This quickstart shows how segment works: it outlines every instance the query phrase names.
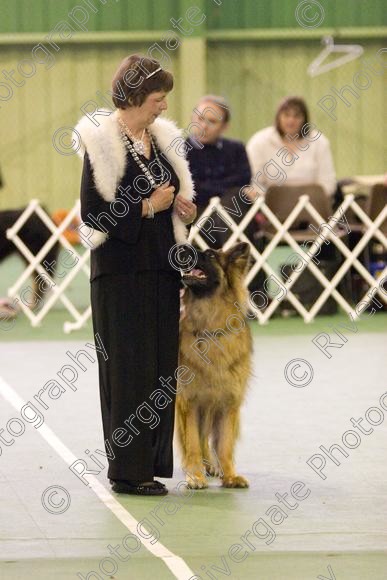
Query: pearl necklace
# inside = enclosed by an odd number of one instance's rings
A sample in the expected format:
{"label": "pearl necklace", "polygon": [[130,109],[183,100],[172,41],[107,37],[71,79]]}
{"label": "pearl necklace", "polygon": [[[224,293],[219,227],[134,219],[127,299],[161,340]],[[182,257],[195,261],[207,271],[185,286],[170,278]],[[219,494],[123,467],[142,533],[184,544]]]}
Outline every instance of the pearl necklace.
{"label": "pearl necklace", "polygon": [[121,137],[123,141],[125,146],[131,154],[134,160],[141,169],[155,190],[164,180],[165,173],[163,167],[162,163],[160,161],[154,142],[152,135],[147,131],[151,144],[153,150],[159,167],[161,171],[161,173],[158,184],[153,176],[147,167],[142,161],[139,157],[133,145],[123,129],[121,127]]}
{"label": "pearl necklace", "polygon": [[133,133],[123,120],[119,118],[119,122],[122,128],[123,129],[128,131],[131,137],[133,142],[133,146],[136,152],[142,155],[146,154],[145,153],[145,147],[143,141],[144,136],[145,132],[145,127],[142,133],[141,139],[136,139]]}

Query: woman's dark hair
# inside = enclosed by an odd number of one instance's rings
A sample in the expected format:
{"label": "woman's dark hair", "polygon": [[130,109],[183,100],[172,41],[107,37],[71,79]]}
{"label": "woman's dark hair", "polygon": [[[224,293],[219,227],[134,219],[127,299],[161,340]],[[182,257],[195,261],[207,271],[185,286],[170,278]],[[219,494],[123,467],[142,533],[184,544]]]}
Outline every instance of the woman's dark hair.
{"label": "woman's dark hair", "polygon": [[301,113],[304,119],[302,126],[307,125],[303,133],[305,135],[309,134],[310,129],[308,125],[309,123],[309,112],[305,101],[303,98],[296,96],[290,96],[286,97],[280,102],[276,112],[275,121],[275,126],[278,133],[283,137],[284,133],[280,126],[279,117],[282,112],[290,109],[294,109],[298,112]]}
{"label": "woman's dark hair", "polygon": [[[131,106],[141,106],[144,102],[150,93],[163,91],[168,92],[172,90],[174,82],[173,75],[169,72],[163,69],[158,61],[139,54],[134,54],[125,58],[118,67],[112,81],[112,99],[115,106],[121,109],[125,109]],[[159,67],[162,69],[148,78],[147,77],[156,71]]]}

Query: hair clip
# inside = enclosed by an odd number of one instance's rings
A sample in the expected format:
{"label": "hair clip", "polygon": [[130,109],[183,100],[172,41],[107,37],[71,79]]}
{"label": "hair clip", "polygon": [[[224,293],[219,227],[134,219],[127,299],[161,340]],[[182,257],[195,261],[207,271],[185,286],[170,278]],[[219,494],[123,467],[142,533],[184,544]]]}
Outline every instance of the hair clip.
{"label": "hair clip", "polygon": [[158,72],[162,70],[162,67],[160,67],[154,71],[146,76],[146,79],[148,79],[154,75]]}

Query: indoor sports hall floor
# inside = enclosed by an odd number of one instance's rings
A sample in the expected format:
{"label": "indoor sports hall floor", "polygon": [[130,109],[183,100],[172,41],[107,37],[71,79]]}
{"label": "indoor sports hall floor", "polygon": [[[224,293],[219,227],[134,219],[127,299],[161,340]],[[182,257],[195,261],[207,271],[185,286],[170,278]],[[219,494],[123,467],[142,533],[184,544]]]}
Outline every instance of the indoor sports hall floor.
{"label": "indoor sports hall floor", "polygon": [[[315,578],[345,580],[385,580],[387,576],[387,461],[387,420],[382,419],[355,449],[346,448],[348,458],[340,457],[340,466],[328,459],[322,478],[305,462],[323,446],[342,444],[343,433],[353,428],[350,419],[364,417],[370,407],[380,408],[370,416],[376,423],[382,415],[381,397],[387,390],[385,377],[387,316],[381,313],[357,322],[357,333],[340,327],[347,340],[340,349],[332,350],[330,360],[312,343],[313,336],[347,322],[344,316],[318,318],[314,324],[306,325],[299,319],[274,319],[266,328],[251,324],[254,335],[254,373],[242,414],[242,431],[236,454],[238,471],[250,479],[250,489],[220,489],[218,479],[210,480],[210,487],[186,497],[179,483],[184,479],[177,453],[174,479],[167,481],[170,492],[166,499],[112,495],[106,476],[106,462],[99,456],[104,468],[98,468],[85,451],[103,450],[96,362],[86,361],[87,370],[79,372],[75,392],[69,388],[57,400],[47,399],[49,407],[44,413],[44,424],[37,429],[29,423],[11,446],[0,442],[0,578],[6,580],[42,580],[87,578],[153,580],[230,577],[240,580],[307,580]],[[20,410],[70,360],[69,355],[83,349],[94,355],[87,343],[93,342],[91,326],[65,337],[60,328],[68,316],[60,309],[53,311],[40,328],[33,329],[22,316],[10,332],[0,332],[0,431],[11,418],[20,418]],[[283,375],[288,362],[297,358],[306,359],[313,368],[313,380],[303,388],[291,386]],[[77,459],[84,459],[96,472],[88,487],[68,468]],[[290,490],[295,482],[304,482],[304,500],[290,502]],[[281,507],[275,515],[283,520],[274,526],[266,512],[273,505]],[[4,271],[10,272],[16,264],[1,265],[1,295],[5,295]],[[63,513],[47,512],[50,489],[57,494],[50,497]],[[142,545],[136,544],[131,532],[141,529]],[[263,539],[264,520],[275,533]],[[258,536],[252,533],[252,525],[259,520]],[[276,493],[287,498],[288,507],[277,499]],[[121,546],[117,553],[109,552],[108,546]],[[21,423],[8,423],[16,433]]]}

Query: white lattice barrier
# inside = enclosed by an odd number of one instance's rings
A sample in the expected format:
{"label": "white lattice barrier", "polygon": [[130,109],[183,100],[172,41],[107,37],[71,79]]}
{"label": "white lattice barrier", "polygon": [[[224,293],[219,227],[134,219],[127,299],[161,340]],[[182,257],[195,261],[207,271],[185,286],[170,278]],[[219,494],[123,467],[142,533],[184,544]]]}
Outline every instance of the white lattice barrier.
{"label": "white lattice barrier", "polygon": [[[273,270],[266,260],[280,243],[286,242],[296,254],[302,256],[305,267],[293,272],[286,282],[286,294],[279,300],[274,298],[263,312],[251,302],[250,308],[255,314],[260,324],[266,324],[285,297],[307,323],[311,322],[329,297],[334,298],[347,314],[356,319],[360,316],[339,292],[337,287],[351,267],[355,268],[364,281],[369,285],[369,289],[361,301],[368,304],[372,301],[373,294],[377,293],[383,302],[387,302],[386,293],[380,288],[380,280],[387,275],[387,267],[383,271],[379,280],[375,279],[357,258],[373,237],[375,238],[387,249],[387,238],[379,228],[387,217],[387,207],[386,205],[373,222],[356,202],[353,195],[348,195],[326,223],[309,201],[309,196],[303,194],[285,221],[281,223],[265,203],[263,195],[256,200],[238,225],[222,205],[219,197],[212,198],[199,220],[202,229],[205,224],[204,219],[215,213],[225,221],[232,233],[222,248],[226,250],[238,241],[249,242],[244,231],[257,212],[261,210],[276,232],[261,254],[252,244],[251,251],[254,263],[246,278],[246,287],[259,270],[263,269],[266,274],[278,278],[278,273]],[[305,208],[313,220],[320,224],[325,224],[324,233],[317,235],[315,247],[306,253],[291,235],[290,229],[293,223]],[[324,288],[322,292],[309,311],[304,306],[292,292],[291,288],[306,267]],[[352,209],[366,229],[356,246],[350,251],[341,238],[334,233],[337,223],[350,208]],[[313,262],[313,256],[318,252],[325,239],[334,244],[344,259],[334,276],[329,281]],[[189,241],[198,245],[202,249],[206,249],[208,245],[199,226],[191,228]],[[285,282],[281,281],[284,287]]]}
{"label": "white lattice barrier", "polygon": [[[11,228],[7,230],[7,236],[16,246],[29,263],[27,267],[12,286],[8,290],[8,296],[18,299],[18,303],[23,311],[30,320],[32,326],[38,326],[59,299],[76,322],[65,322],[63,331],[67,333],[74,329],[80,328],[87,320],[91,314],[90,305],[84,312],[80,312],[66,295],[65,291],[81,270],[89,278],[90,270],[88,265],[89,255],[89,249],[81,256],[62,234],[79,212],[80,204],[79,199],[60,225],[56,226],[50,217],[40,205],[38,200],[33,199]],[[65,249],[71,251],[77,261],[65,277],[62,283],[58,283],[41,265],[48,253],[57,242]],[[35,256],[29,250],[17,234],[33,213],[37,215],[52,233],[52,235]],[[43,307],[36,313],[23,301],[20,291],[35,271],[42,275],[42,279],[46,281],[52,286],[45,300]]]}
{"label": "white lattice barrier", "polygon": [[[305,267],[292,273],[286,282],[286,295],[272,300],[263,312],[251,302],[250,308],[255,314],[260,324],[266,324],[284,298],[290,302],[306,323],[311,322],[318,313],[327,298],[332,297],[346,313],[356,319],[360,316],[336,288],[353,266],[369,287],[362,301],[369,304],[376,293],[383,302],[387,302],[386,293],[380,288],[380,282],[387,274],[386,267],[379,280],[374,279],[358,258],[372,238],[377,239],[387,250],[387,240],[380,227],[387,217],[386,205],[373,222],[356,202],[352,195],[348,195],[340,206],[325,225],[324,233],[316,235],[314,248],[307,252],[292,237],[290,229],[294,221],[305,208],[310,213],[311,219],[321,225],[326,223],[310,202],[308,196],[303,195],[285,221],[281,223],[266,204],[262,195],[253,203],[241,222],[237,224],[222,205],[219,197],[212,198],[199,220],[202,224],[213,212],[223,219],[232,233],[223,247],[224,251],[240,240],[250,243],[244,232],[247,226],[258,211],[262,212],[275,230],[275,234],[261,253],[251,244],[251,252],[254,263],[247,276],[246,287],[260,269],[264,270],[268,277],[273,276],[278,279],[278,275],[268,263],[268,258],[281,242],[289,245],[293,252],[302,256]],[[12,240],[29,263],[27,267],[15,283],[7,292],[10,297],[19,299],[21,307],[33,326],[38,326],[59,299],[74,320],[65,322],[63,329],[65,333],[81,328],[88,320],[91,315],[91,306],[80,312],[66,295],[65,291],[82,270],[89,280],[89,265],[90,249],[79,255],[62,233],[79,212],[80,203],[78,200],[58,228],[36,200],[32,200],[17,221],[7,232],[7,237]],[[36,314],[21,300],[20,289],[35,270],[53,282],[53,287],[46,299],[44,305]],[[52,278],[40,264],[57,241],[64,248],[71,251],[78,261],[60,284]],[[17,234],[33,212],[37,214],[51,231],[52,235],[36,256],[33,256]],[[307,267],[323,287],[321,294],[308,311],[292,291],[292,286]],[[333,232],[337,227],[337,221],[351,208],[365,227],[362,237],[351,252],[341,238]],[[312,260],[325,240],[334,244],[344,259],[331,281],[327,279]],[[191,229],[189,241],[205,250],[208,246],[202,231],[194,225]]]}

